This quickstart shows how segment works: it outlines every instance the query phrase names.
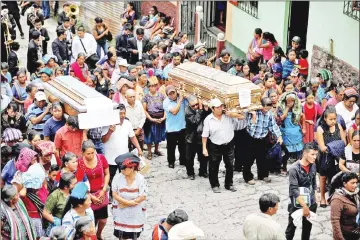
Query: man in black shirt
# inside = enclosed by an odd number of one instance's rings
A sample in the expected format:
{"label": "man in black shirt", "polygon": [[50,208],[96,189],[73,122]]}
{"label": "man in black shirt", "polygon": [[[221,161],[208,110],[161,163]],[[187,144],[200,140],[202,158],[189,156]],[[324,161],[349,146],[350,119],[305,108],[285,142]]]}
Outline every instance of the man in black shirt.
{"label": "man in black shirt", "polygon": [[198,160],[200,164],[199,172],[199,176],[208,177],[208,158],[203,155],[202,150],[202,138],[201,136],[203,128],[203,124],[204,120],[211,112],[207,106],[203,106],[201,102],[194,96],[190,95],[187,99],[188,99],[189,105],[185,109],[186,131],[185,139],[186,141],[186,164],[187,174],[189,179],[193,180],[195,179],[194,166],[194,160],[196,153],[198,156]]}
{"label": "man in black shirt", "polygon": [[70,60],[70,56],[68,46],[66,42],[66,37],[65,30],[61,28],[59,28],[56,30],[58,38],[55,39],[52,44],[52,50],[53,54],[57,57],[58,61],[58,64],[63,66],[64,67],[66,66],[66,62],[64,61],[68,61]]}
{"label": "man in black shirt", "polygon": [[301,160],[299,160],[292,165],[289,171],[289,192],[290,202],[288,207],[289,215],[289,220],[287,228],[285,233],[287,240],[291,240],[294,238],[296,227],[293,222],[293,218],[290,215],[301,208],[303,213],[302,228],[302,234],[301,239],[309,239],[311,231],[312,225],[307,219],[310,215],[310,211],[316,214],[317,206],[315,192],[317,187],[316,182],[316,168],[315,161],[317,157],[318,153],[318,147],[315,142],[305,143],[303,150],[303,155]]}

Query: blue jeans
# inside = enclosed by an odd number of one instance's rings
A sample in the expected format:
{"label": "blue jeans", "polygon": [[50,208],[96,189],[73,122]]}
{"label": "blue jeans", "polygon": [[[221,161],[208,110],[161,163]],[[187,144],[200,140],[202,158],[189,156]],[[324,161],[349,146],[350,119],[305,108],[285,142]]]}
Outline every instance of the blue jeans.
{"label": "blue jeans", "polygon": [[105,153],[104,149],[104,145],[102,141],[101,142],[101,138],[100,140],[93,140],[93,142],[95,146],[96,152],[99,154],[103,154]]}
{"label": "blue jeans", "polygon": [[46,18],[50,17],[50,5],[49,0],[42,0],[42,8],[44,15],[45,19]]}
{"label": "blue jeans", "polygon": [[100,59],[101,57],[101,48],[103,49],[104,53],[104,55],[107,55],[108,49],[108,42],[106,41],[105,43],[101,44],[98,43],[97,46],[97,51],[96,49],[97,54],[99,57]]}

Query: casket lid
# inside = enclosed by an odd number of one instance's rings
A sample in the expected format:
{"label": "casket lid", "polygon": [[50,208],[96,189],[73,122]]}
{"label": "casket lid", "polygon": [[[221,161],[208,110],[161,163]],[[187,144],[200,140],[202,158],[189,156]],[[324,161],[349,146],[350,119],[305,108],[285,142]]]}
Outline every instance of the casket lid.
{"label": "casket lid", "polygon": [[260,87],[254,84],[250,81],[244,78],[232,75],[217,69],[205,66],[197,63],[191,62],[186,62],[174,68],[169,74],[175,80],[183,79],[185,80],[189,80],[200,86],[205,84],[207,88],[211,88],[215,91],[220,92],[224,94],[234,94],[238,93],[239,89],[245,88],[253,90],[260,90]]}

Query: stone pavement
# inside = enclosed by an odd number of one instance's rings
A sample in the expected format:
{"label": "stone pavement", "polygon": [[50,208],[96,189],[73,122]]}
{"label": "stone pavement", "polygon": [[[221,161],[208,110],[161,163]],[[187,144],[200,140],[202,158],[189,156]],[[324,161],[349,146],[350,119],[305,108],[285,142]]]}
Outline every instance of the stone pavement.
{"label": "stone pavement", "polygon": [[[278,212],[273,218],[280,223],[285,232],[287,226],[288,216],[287,208],[288,202],[288,178],[277,176],[269,176],[273,179],[271,183],[265,183],[258,180],[253,187],[245,184],[241,173],[234,173],[234,186],[239,190],[234,193],[225,190],[223,184],[221,187],[222,192],[219,194],[214,194],[211,189],[208,179],[197,176],[194,181],[187,179],[186,170],[185,166],[179,166],[177,161],[174,169],[168,168],[166,156],[153,158],[151,162],[151,167],[149,172],[146,176],[148,183],[149,193],[146,204],[147,212],[147,223],[140,239],[145,240],[150,240],[153,227],[161,218],[165,217],[172,211],[177,208],[184,209],[188,214],[190,219],[204,231],[206,240],[235,240],[244,239],[242,228],[243,222],[248,214],[260,211],[258,203],[259,198],[262,194],[271,192],[277,194],[281,199]],[[332,239],[332,230],[330,222],[330,208],[324,209],[318,208],[318,217],[316,221],[313,225],[311,239],[318,240],[323,240]],[[106,240],[115,239],[112,235],[113,229],[110,216],[103,235]],[[220,184],[224,183],[225,168],[222,162],[220,169],[219,178]],[[298,228],[294,239],[301,239],[301,232]],[[161,152],[166,153],[165,144],[162,144]],[[197,172],[199,167],[196,160],[195,172]],[[255,165],[252,172],[256,172]]]}
{"label": "stone pavement", "polygon": [[[281,199],[278,212],[274,217],[281,225],[285,231],[287,224],[288,215],[287,211],[288,195],[288,178],[276,176],[271,176],[272,182],[267,184],[259,181],[253,186],[246,185],[243,180],[241,173],[234,173],[234,186],[239,190],[234,193],[225,190],[223,184],[221,187],[222,193],[218,194],[214,194],[211,189],[208,179],[198,177],[193,181],[186,179],[186,168],[177,164],[174,170],[167,167],[167,163],[166,156],[154,158],[151,162],[151,168],[149,172],[146,176],[148,182],[149,192],[148,198],[146,203],[147,207],[147,222],[140,239],[145,240],[151,239],[152,228],[161,218],[165,217],[172,211],[177,208],[184,209],[188,214],[190,219],[204,231],[206,240],[233,240],[244,239],[242,231],[242,226],[245,218],[249,213],[259,212],[258,199],[264,193],[271,192],[277,194]],[[326,209],[318,208],[318,217],[316,221],[313,225],[311,239],[318,240],[323,240],[332,239],[332,231],[330,221],[330,213],[329,208]],[[25,34],[26,40],[21,40],[18,32],[18,40],[20,43],[21,47],[18,53],[21,60],[21,65],[26,67],[26,61],[28,37],[28,29],[24,16],[21,21]],[[45,26],[48,30],[50,35],[49,53],[52,53],[51,48],[51,43],[56,37],[55,31],[57,24],[55,20],[51,19],[45,21]],[[111,213],[102,237],[106,240],[116,239],[112,236],[113,231],[113,221],[112,220]],[[220,182],[224,183],[224,175],[225,169],[223,163],[220,169]],[[300,239],[300,231],[298,230],[295,235],[295,239]],[[162,144],[162,152],[166,153],[165,144]],[[196,161],[196,172],[198,168],[198,164]],[[252,172],[256,172],[256,167],[254,167]]]}

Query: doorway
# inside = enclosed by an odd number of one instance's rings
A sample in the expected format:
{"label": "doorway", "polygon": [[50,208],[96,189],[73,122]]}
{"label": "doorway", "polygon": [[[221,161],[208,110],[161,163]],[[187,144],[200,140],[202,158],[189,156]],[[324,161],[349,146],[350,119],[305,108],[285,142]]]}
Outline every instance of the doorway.
{"label": "doorway", "polygon": [[291,41],[294,36],[299,36],[301,39],[301,44],[302,48],[306,48],[307,31],[308,27],[309,7],[309,1],[290,1],[289,23],[288,28],[288,46],[291,46]]}
{"label": "doorway", "polygon": [[215,4],[215,20],[214,25],[222,31],[225,32],[226,26],[226,18],[227,2],[225,1],[216,1]]}

